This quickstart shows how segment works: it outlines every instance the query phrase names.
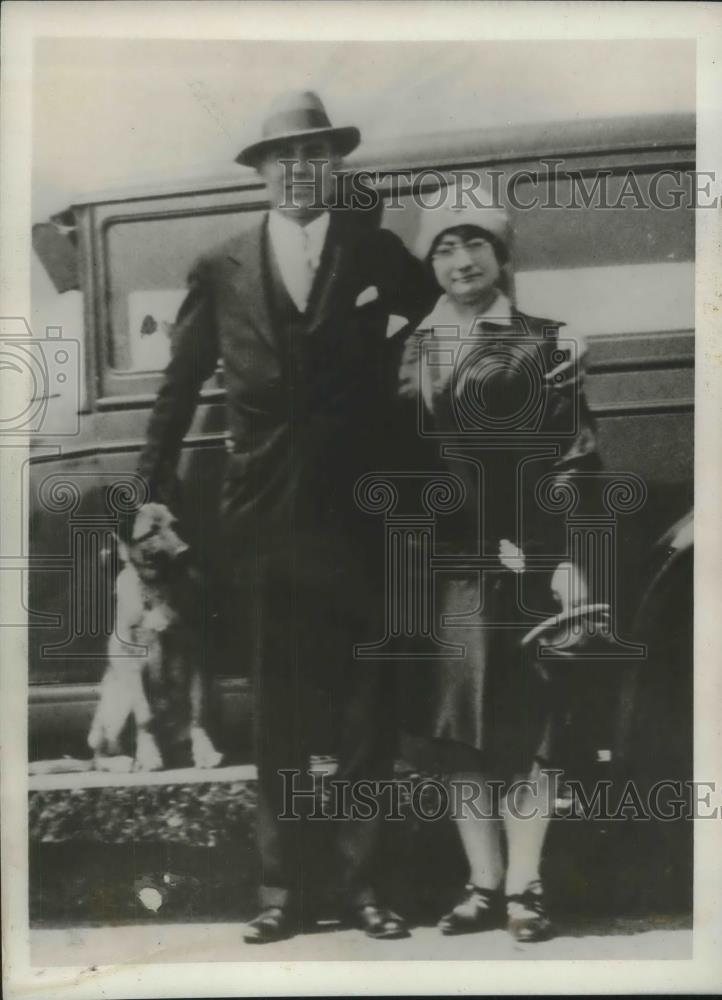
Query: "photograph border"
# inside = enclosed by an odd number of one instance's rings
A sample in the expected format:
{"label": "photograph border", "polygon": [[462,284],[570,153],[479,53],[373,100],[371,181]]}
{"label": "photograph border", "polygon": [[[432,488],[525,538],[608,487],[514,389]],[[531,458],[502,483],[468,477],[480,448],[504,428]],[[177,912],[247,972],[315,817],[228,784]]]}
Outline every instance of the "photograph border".
{"label": "photograph border", "polygon": [[[285,4],[282,24],[273,0],[263,3],[25,3],[9,0],[2,9],[2,298],[0,316],[30,316],[29,266],[32,139],[32,45],[37,36],[200,38],[387,39],[441,41],[445,39],[549,39],[694,38],[697,43],[697,170],[720,170],[722,156],[722,7],[712,3],[486,3],[417,3],[338,2]],[[722,979],[722,819],[695,823],[693,959],[604,962],[513,961],[476,962],[289,962],[144,964],[142,960],[122,967],[32,967],[29,950],[27,860],[27,644],[21,628],[0,629],[3,668],[0,677],[2,845],[2,936],[6,996],[39,1000],[61,995],[75,998],[303,995],[446,995],[454,993],[714,993]],[[722,615],[720,500],[722,493],[722,434],[719,417],[722,394],[722,211],[696,211],[695,534],[705,542],[695,552],[695,778],[722,786],[722,730],[717,708],[722,704]],[[1,447],[2,473],[19,468],[26,449]],[[2,474],[2,507],[9,510],[18,494],[11,475]],[[22,543],[16,551],[27,551],[27,523]],[[4,522],[4,545],[11,542]]]}

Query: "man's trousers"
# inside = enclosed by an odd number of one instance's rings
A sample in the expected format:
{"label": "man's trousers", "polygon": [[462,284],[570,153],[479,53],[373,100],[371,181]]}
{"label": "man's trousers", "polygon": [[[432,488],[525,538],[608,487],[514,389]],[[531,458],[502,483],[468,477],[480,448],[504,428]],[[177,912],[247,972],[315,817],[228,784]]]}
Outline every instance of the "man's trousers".
{"label": "man's trousers", "polygon": [[[295,572],[292,563],[280,561],[265,565],[255,594],[250,624],[254,645],[254,673],[255,749],[258,778],[257,830],[261,865],[261,905],[298,905],[318,887],[306,884],[307,849],[320,851],[331,823],[338,867],[338,890],[345,906],[374,902],[379,843],[383,820],[381,804],[368,785],[364,787],[365,801],[376,799],[376,809],[365,806],[354,817],[351,812],[358,782],[375,782],[393,777],[393,687],[386,663],[354,657],[354,645],[380,639],[381,616],[371,611],[368,582],[341,570],[325,561]],[[309,795],[291,796],[293,790],[313,788],[308,769],[310,755],[337,755],[339,763],[335,779],[337,794],[324,819],[308,819],[309,813],[323,814]],[[377,607],[384,588],[379,586],[375,596]],[[340,782],[346,784],[343,795],[338,791]]]}

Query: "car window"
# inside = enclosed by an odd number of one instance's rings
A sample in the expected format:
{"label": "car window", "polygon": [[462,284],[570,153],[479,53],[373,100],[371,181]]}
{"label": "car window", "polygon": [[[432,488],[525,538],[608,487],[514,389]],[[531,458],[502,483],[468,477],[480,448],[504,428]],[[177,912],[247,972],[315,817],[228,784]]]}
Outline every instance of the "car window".
{"label": "car window", "polygon": [[185,212],[163,217],[139,216],[110,221],[105,227],[105,248],[107,264],[109,313],[108,362],[111,369],[127,373],[162,371],[168,362],[170,349],[169,333],[187,289],[187,278],[194,261],[205,252],[254,225],[261,214],[257,211],[231,209],[226,211],[201,214]]}

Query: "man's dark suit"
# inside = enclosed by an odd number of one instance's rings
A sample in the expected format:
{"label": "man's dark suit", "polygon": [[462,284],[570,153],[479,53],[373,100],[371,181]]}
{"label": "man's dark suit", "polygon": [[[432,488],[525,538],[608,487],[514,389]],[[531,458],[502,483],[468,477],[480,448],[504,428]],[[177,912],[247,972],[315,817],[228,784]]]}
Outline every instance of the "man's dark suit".
{"label": "man's dark suit", "polygon": [[[386,333],[390,313],[417,320],[425,309],[423,270],[393,234],[379,228],[378,213],[332,211],[327,238],[306,312],[300,315],[284,288],[269,242],[267,216],[260,225],[201,259],[191,273],[189,294],[180,311],[172,338],[172,357],[152,415],[140,468],[160,500],[194,410],[199,387],[223,358],[231,447],[221,499],[222,523],[245,599],[254,601],[251,618],[255,651],[256,747],[259,781],[258,821],[264,905],[284,905],[297,880],[298,823],[276,819],[283,806],[278,768],[306,768],[309,751],[326,751],[313,720],[320,713],[337,724],[341,777],[370,779],[388,777],[392,760],[392,735],[381,667],[353,662],[353,645],[379,638],[382,623],[377,613],[383,591],[381,525],[360,512],[353,502],[353,483],[365,472],[381,467],[384,441],[388,439],[387,404],[395,373]],[[356,903],[371,898],[371,863],[379,822],[341,822],[339,833],[346,891]]]}

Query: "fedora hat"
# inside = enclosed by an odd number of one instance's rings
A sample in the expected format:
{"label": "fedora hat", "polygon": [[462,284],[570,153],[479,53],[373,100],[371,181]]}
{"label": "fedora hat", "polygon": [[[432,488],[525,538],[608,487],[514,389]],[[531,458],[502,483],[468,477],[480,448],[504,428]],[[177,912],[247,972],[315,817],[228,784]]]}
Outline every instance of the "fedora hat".
{"label": "fedora hat", "polygon": [[332,127],[321,99],[313,91],[293,91],[282,95],[274,101],[263,123],[261,139],[245,147],[236,158],[237,163],[255,168],[260,158],[274,145],[287,140],[319,137],[330,138],[341,156],[346,155],[358,146],[360,139],[359,129],[354,126]]}

